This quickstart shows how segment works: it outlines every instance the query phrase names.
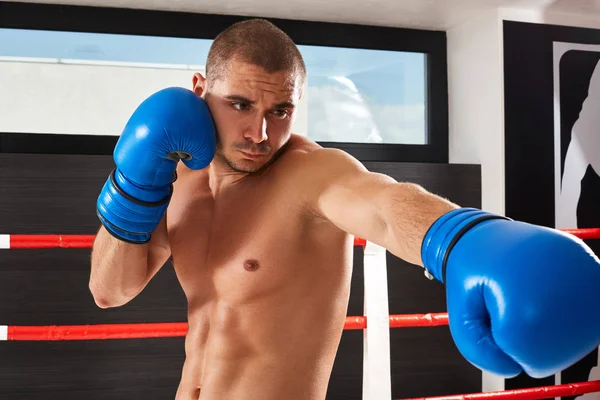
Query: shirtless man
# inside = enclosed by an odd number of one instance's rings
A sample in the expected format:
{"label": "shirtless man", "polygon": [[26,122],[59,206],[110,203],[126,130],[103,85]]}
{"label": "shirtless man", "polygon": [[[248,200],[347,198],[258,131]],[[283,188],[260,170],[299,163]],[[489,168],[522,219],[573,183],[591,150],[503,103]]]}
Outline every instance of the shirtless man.
{"label": "shirtless man", "polygon": [[[510,377],[524,370],[534,376],[552,373],[581,358],[599,344],[600,321],[589,311],[600,306],[594,287],[600,285],[600,265],[581,242],[552,230],[516,222],[473,209],[462,208],[411,183],[399,183],[386,176],[369,172],[357,161],[340,150],[327,149],[290,132],[307,73],[300,54],[290,38],[265,20],[251,20],[233,25],[216,38],[208,56],[206,77],[194,74],[192,91],[169,87],[149,97],[137,108],[125,128],[114,152],[116,166],[98,197],[98,215],[102,223],[92,251],[90,289],[99,308],[122,306],[139,294],[170,256],[189,305],[186,356],[176,400],[214,400],[323,400],[346,316],[352,264],[353,235],[368,239],[407,261],[425,267],[433,277],[446,285],[451,326],[458,348],[476,366]],[[527,302],[529,314],[523,316],[521,304]],[[576,313],[590,313],[587,318],[572,318]],[[563,293],[561,307],[557,307],[557,293]],[[568,314],[569,324],[556,323]],[[541,273],[551,267],[554,274]]]}

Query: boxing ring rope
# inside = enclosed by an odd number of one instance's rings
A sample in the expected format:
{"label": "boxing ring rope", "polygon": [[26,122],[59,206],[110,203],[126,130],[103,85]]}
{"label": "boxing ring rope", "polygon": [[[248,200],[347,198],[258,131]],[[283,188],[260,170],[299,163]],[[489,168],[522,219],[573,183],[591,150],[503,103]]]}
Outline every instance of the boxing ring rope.
{"label": "boxing ring rope", "polygon": [[[34,235],[22,234],[0,234],[0,249],[32,249],[55,248],[91,248],[96,235],[58,234],[38,234]],[[583,228],[581,229],[559,229],[563,231],[581,239],[600,239],[600,228]],[[364,247],[366,244],[366,239],[354,238],[354,246]]]}
{"label": "boxing ring rope", "polygon": [[[171,323],[110,324],[61,326],[0,326],[0,340],[26,341],[95,340],[185,337],[188,327],[187,323],[175,322]],[[509,399],[517,400],[536,399],[565,396],[571,396],[600,391],[600,380],[587,382],[495,392],[406,399],[407,400],[444,400]],[[389,328],[425,327],[448,325],[447,313],[436,314],[421,314],[389,315]],[[357,316],[346,318],[344,330],[358,330],[367,328],[366,317]]]}
{"label": "boxing ring rope", "polygon": [[[373,354],[389,353],[389,328],[427,327],[448,325],[448,313],[408,314],[389,315],[387,303],[387,290],[380,285],[387,282],[385,262],[385,249],[356,237],[353,245],[365,248],[365,268],[375,269],[375,273],[365,274],[365,288],[372,287],[370,295],[365,289],[365,316],[347,316],[343,330],[367,330],[367,319],[369,319],[369,334],[365,334],[365,360],[363,382],[363,399],[391,398],[391,375],[389,369],[389,360],[373,357]],[[188,322],[170,322],[165,323],[109,324],[50,326],[14,326],[0,325],[0,341],[63,341],[183,337],[187,334]],[[564,396],[572,396],[595,392],[600,392],[600,380],[588,382],[503,391],[432,397],[414,398],[404,400],[439,400],[512,399],[518,400],[541,399]],[[0,234],[0,249],[91,248],[96,235],[52,234],[30,235],[22,234]],[[560,229],[581,239],[600,239],[600,228],[589,228],[585,229]]]}
{"label": "boxing ring rope", "polygon": [[[20,234],[0,234],[0,249],[34,249],[57,248],[91,248],[96,235],[53,234],[38,234],[34,235]],[[358,238],[354,238],[354,246],[366,246],[366,240]]]}
{"label": "boxing ring rope", "polygon": [[[23,341],[34,340],[56,341],[61,340],[96,340],[183,337],[187,334],[188,323],[170,323],[116,324],[60,326],[0,326],[0,340],[19,340]],[[572,384],[495,392],[408,399],[406,400],[446,400],[507,399],[521,400],[530,399],[539,399],[564,396],[571,396],[600,391],[600,381],[592,381]],[[436,314],[389,315],[390,328],[437,326],[447,325],[447,314],[443,313]],[[347,317],[344,330],[358,330],[367,328],[365,317]]]}
{"label": "boxing ring rope", "polygon": [[[90,340],[125,339],[183,337],[187,334],[188,324],[184,322],[168,322],[164,323],[111,324],[49,326],[0,326],[0,340],[26,341]],[[421,314],[389,315],[389,328],[423,327],[448,325],[448,317],[446,313],[439,313],[435,314]],[[345,321],[344,330],[362,330],[367,328],[367,318],[363,316],[348,316]]]}
{"label": "boxing ring rope", "polygon": [[466,400],[487,399],[502,400],[500,399],[523,400],[544,399],[549,398],[567,396],[573,396],[587,393],[600,392],[600,380],[570,384],[513,390],[470,394],[419,398],[403,399],[401,400]]}
{"label": "boxing ring rope", "polygon": [[600,228],[582,228],[578,229],[559,229],[564,232],[569,233],[581,239],[596,239],[600,238]]}

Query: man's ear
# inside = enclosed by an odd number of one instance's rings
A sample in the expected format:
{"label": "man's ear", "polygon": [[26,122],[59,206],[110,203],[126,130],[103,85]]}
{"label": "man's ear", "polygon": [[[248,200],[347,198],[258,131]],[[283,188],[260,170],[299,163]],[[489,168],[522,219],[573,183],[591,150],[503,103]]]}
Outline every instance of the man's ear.
{"label": "man's ear", "polygon": [[192,83],[192,90],[199,96],[203,98],[205,95],[207,91],[207,82],[205,77],[201,74],[197,72],[193,74]]}

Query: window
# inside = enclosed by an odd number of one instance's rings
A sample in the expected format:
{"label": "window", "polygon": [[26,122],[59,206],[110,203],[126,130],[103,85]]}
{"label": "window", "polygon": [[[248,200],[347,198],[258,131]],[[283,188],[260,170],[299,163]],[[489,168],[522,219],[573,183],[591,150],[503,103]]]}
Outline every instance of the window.
{"label": "window", "polygon": [[[104,9],[103,13],[84,7],[54,8],[48,5],[7,3],[3,9],[4,14],[14,9],[11,26],[0,25],[0,101],[3,116],[0,120],[0,132],[42,133],[88,135],[118,135],[130,114],[140,101],[155,91],[168,86],[190,87],[193,71],[204,72],[204,65],[213,36],[234,21],[215,23],[214,18],[226,19],[231,17],[214,16],[190,15],[189,18],[205,18],[204,22],[187,19],[177,23],[171,17],[169,26],[153,24],[150,20],[166,13],[135,10]],[[308,71],[307,87],[299,108],[295,131],[328,146],[343,148],[363,160],[447,161],[447,111],[445,63],[445,38],[443,33],[404,31],[400,29],[350,26],[296,21],[279,21],[278,25],[294,39],[303,55]],[[394,43],[399,39],[409,39],[413,35],[413,41]],[[178,26],[180,32],[172,32],[169,27]],[[136,17],[126,24],[127,16]],[[205,27],[202,38],[197,32]],[[139,30],[139,34],[132,34],[130,30]],[[336,34],[327,35],[328,28]],[[35,15],[44,14],[38,21]]]}
{"label": "window", "polygon": [[317,46],[299,46],[307,65],[308,75],[308,135],[316,141],[334,142],[404,144],[426,144],[425,117],[425,55],[421,53],[414,53],[360,49],[336,48]]}

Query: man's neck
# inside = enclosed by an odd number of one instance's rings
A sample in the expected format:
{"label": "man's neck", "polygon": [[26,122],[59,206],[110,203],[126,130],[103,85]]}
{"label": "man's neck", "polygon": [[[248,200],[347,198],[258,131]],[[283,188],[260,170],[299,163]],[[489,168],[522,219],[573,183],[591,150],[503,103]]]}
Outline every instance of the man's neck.
{"label": "man's neck", "polygon": [[214,196],[241,182],[246,178],[260,174],[266,170],[281,157],[289,146],[290,141],[288,140],[277,152],[274,157],[259,170],[255,172],[241,172],[233,170],[218,154],[215,155],[209,167],[209,184]]}
{"label": "man's neck", "polygon": [[251,173],[235,171],[217,156],[216,155],[208,168],[209,180],[209,184],[214,196],[216,196],[225,190],[239,183],[251,174]]}

